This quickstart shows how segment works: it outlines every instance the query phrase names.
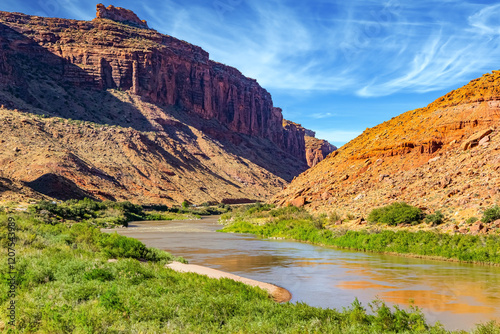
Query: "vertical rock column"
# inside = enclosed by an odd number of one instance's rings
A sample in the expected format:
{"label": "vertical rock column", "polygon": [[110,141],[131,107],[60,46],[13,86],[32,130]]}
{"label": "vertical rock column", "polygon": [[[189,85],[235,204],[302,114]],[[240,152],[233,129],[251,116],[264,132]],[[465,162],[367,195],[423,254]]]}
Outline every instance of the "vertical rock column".
{"label": "vertical rock column", "polygon": [[132,90],[133,94],[138,95],[139,95],[140,91],[139,93],[139,68],[138,61],[134,59],[133,64],[132,85]]}

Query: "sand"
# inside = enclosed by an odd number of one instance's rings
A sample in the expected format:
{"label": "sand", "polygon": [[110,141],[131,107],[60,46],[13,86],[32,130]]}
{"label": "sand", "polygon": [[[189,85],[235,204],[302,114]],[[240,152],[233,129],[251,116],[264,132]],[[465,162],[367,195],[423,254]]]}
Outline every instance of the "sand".
{"label": "sand", "polygon": [[250,279],[214,269],[202,266],[189,264],[185,264],[178,262],[173,262],[167,265],[167,267],[179,272],[190,272],[205,275],[209,277],[218,279],[223,278],[228,278],[248,285],[253,286],[259,287],[269,292],[275,301],[281,303],[290,301],[292,296],[290,292],[285,289],[269,283],[266,283]]}

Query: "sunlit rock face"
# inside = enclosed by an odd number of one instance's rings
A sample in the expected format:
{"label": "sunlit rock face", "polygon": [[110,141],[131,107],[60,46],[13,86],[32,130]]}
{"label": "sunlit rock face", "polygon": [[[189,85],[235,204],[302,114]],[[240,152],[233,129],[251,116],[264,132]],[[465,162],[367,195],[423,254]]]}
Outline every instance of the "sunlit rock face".
{"label": "sunlit rock face", "polygon": [[481,217],[483,209],[500,202],[500,176],[498,172],[500,164],[500,71],[493,71],[438,99],[424,108],[409,111],[365,131],[360,135],[299,176],[282,192],[273,199],[277,205],[299,204],[313,211],[339,212],[356,217],[366,217],[370,210],[397,201],[403,201],[425,209],[428,214],[440,209],[445,214],[449,222],[460,223],[471,217]]}

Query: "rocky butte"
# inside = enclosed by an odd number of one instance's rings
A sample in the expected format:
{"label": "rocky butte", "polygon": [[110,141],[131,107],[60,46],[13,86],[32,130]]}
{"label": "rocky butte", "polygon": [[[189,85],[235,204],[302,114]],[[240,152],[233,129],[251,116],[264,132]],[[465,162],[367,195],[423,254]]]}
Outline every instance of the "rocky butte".
{"label": "rocky butte", "polygon": [[500,136],[499,132],[500,108],[500,71],[493,71],[438,99],[424,108],[409,111],[379,125],[366,130],[359,136],[298,177],[283,191],[274,198],[275,204],[304,206],[313,211],[334,212],[365,219],[371,209],[398,201],[402,201],[423,208],[428,214],[440,209],[450,221],[459,224],[469,217],[481,217],[482,210],[500,202]]}
{"label": "rocky butte", "polygon": [[103,199],[130,199],[137,202],[172,203],[188,200],[194,203],[265,199],[279,191],[298,174],[307,169],[305,129],[294,123],[284,125],[281,109],[274,107],[271,95],[254,80],[244,76],[236,69],[210,60],[208,53],[198,47],[151,29],[130,10],[98,4],[96,17],[92,22],[33,16],[16,13],[0,12],[0,111],[2,140],[0,144],[0,189],[2,198],[13,199],[19,194],[24,198],[42,197],[59,198],[86,196]]}

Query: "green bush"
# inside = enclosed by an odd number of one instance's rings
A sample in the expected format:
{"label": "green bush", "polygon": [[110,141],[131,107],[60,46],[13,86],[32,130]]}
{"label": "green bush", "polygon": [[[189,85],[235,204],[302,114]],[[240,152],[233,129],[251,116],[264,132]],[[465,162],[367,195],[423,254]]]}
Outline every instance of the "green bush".
{"label": "green bush", "polygon": [[496,205],[484,211],[482,219],[481,219],[483,223],[489,223],[496,220],[500,219],[500,206]]}
{"label": "green bush", "polygon": [[368,220],[370,222],[378,222],[390,225],[397,225],[401,223],[413,223],[417,222],[422,219],[422,213],[421,209],[409,205],[403,202],[397,202],[380,208],[374,209],[369,213]]}
{"label": "green bush", "polygon": [[97,268],[87,272],[86,271],[83,277],[87,280],[97,280],[102,282],[109,281],[113,280],[114,278],[113,274],[110,272],[104,269]]}
{"label": "green bush", "polygon": [[466,222],[466,223],[470,225],[474,223],[479,220],[477,217],[471,217],[467,219]]}
{"label": "green bush", "polygon": [[109,201],[101,202],[86,198],[82,200],[69,200],[59,204],[54,202],[46,201],[42,201],[32,205],[28,208],[31,213],[42,215],[47,223],[50,221],[56,223],[59,221],[68,220],[88,222],[101,227],[120,226],[127,226],[129,221],[140,220],[144,220],[144,214],[142,206],[127,202],[115,202]]}
{"label": "green bush", "polygon": [[99,243],[100,248],[103,253],[109,258],[125,258],[144,259],[147,257],[148,251],[147,247],[143,243],[138,240],[113,233],[114,234],[102,234]]}
{"label": "green bush", "polygon": [[274,208],[275,206],[272,204],[263,204],[259,202],[257,202],[249,208],[248,209],[246,212],[246,214],[251,215],[257,213],[263,212],[264,211],[268,211]]}
{"label": "green bush", "polygon": [[308,219],[313,217],[303,208],[301,208],[294,206],[286,206],[288,207],[283,207],[275,209],[274,209],[269,212],[270,216],[282,219]]}
{"label": "green bush", "polygon": [[432,223],[436,225],[439,225],[443,223],[444,221],[444,216],[441,211],[437,211],[433,214],[427,215],[424,221],[427,223]]}

